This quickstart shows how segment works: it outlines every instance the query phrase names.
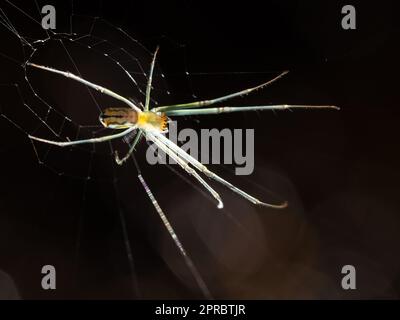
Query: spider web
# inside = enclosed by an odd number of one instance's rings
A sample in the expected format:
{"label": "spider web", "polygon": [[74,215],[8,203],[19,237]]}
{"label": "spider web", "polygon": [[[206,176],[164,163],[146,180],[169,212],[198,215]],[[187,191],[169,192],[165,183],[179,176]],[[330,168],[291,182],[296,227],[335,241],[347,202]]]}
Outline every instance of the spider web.
{"label": "spider web", "polygon": [[[122,29],[99,17],[82,16],[72,12],[63,31],[44,30],[40,23],[40,5],[35,1],[35,7],[18,6],[8,1],[8,10],[13,11],[13,15],[0,8],[0,23],[5,27],[2,31],[8,50],[2,50],[1,57],[13,63],[14,70],[9,73],[16,76],[12,84],[7,83],[7,79],[0,85],[4,92],[3,97],[8,103],[1,106],[1,116],[20,131],[25,139],[30,135],[52,140],[63,141],[92,138],[110,134],[98,123],[98,116],[104,108],[116,105],[114,100],[66,78],[32,69],[28,64],[33,63],[49,66],[59,70],[67,70],[81,77],[100,84],[129,98],[137,105],[143,106],[148,78],[147,74],[153,54]],[[118,169],[115,163],[115,149],[121,154],[127,150],[135,134],[127,135],[122,141],[112,141],[102,144],[77,145],[66,149],[30,140],[38,164],[60,176],[82,181],[84,207],[90,194],[90,189],[100,184],[107,186],[112,194],[112,205],[119,214],[125,247],[132,279],[132,291],[134,296],[141,296],[134,261],[125,214],[118,194],[120,182],[116,173]],[[210,297],[209,290],[176,235],[169,222],[143,178],[135,161],[141,183],[182,255],[185,263],[199,286],[203,295]],[[156,106],[161,101],[166,104],[170,95],[165,81],[165,77],[157,65],[153,75],[151,105]],[[79,217],[76,245],[76,269],[79,270],[79,257],[82,244],[84,225],[84,217]],[[17,30],[16,18],[18,14],[24,18],[24,30]]]}
{"label": "spider web", "polygon": [[[134,138],[134,133],[122,140],[118,139],[106,143],[82,145],[65,148],[60,148],[28,139],[29,134],[46,139],[62,141],[92,138],[109,134],[108,130],[99,125],[98,116],[104,108],[118,106],[114,100],[80,84],[61,76],[28,67],[27,63],[31,62],[70,72],[115,91],[123,96],[128,97],[138,105],[143,105],[152,53],[121,28],[112,24],[101,18],[79,15],[72,11],[63,25],[58,23],[56,32],[42,29],[40,22],[41,17],[38,3],[20,6],[7,1],[8,6],[0,8],[1,37],[6,44],[0,51],[0,58],[7,63],[7,76],[12,78],[1,79],[0,89],[5,103],[1,103],[0,115],[21,133],[19,140],[21,144],[30,144],[38,163],[55,174],[79,181],[82,189],[83,201],[88,201],[87,197],[94,197],[90,189],[99,184],[107,186],[112,197],[112,207],[116,208],[119,215],[125,248],[132,280],[132,291],[134,296],[141,296],[126,218],[126,209],[121,203],[126,195],[120,195],[121,175],[124,181],[136,178],[131,166],[127,169],[116,165],[114,159],[114,150],[123,155]],[[165,77],[157,65],[153,77],[152,98],[151,105],[168,104],[171,95]],[[79,217],[76,245],[77,267],[79,269],[79,259],[86,222],[90,218]],[[202,281],[190,259],[184,261],[198,282]],[[181,280],[189,287],[193,287],[193,280],[181,269]],[[191,77],[185,65],[185,78],[194,99],[195,97]],[[171,168],[176,173],[189,183],[193,185],[185,176]],[[208,290],[200,285],[201,291],[208,297]],[[148,194],[154,205],[155,198]],[[136,192],[144,193],[139,187]],[[202,76],[207,73],[198,73]]]}
{"label": "spider web", "polygon": [[[61,33],[45,32],[38,23],[33,23],[39,30],[29,30],[29,34],[20,35],[3,11],[2,23],[21,44],[20,75],[24,77],[24,82],[19,81],[14,84],[14,88],[7,88],[9,95],[16,95],[17,104],[22,105],[34,120],[28,124],[17,123],[22,111],[15,107],[3,106],[3,115],[25,133],[50,139],[62,141],[92,138],[110,133],[99,124],[98,116],[104,108],[115,105],[115,101],[77,83],[73,83],[62,77],[30,68],[26,63],[33,62],[39,64],[48,65],[60,70],[68,70],[80,76],[102,83],[107,87],[114,89],[112,83],[118,83],[118,90],[139,105],[143,104],[147,79],[147,72],[151,59],[151,53],[121,29],[100,18],[87,17],[72,15],[70,21],[70,33]],[[110,180],[109,172],[95,170],[91,167],[92,157],[108,158],[119,145],[113,140],[104,148],[99,145],[92,144],[70,148],[75,151],[79,150],[79,159],[85,154],[90,163],[82,168],[68,168],[64,162],[62,167],[57,166],[59,158],[50,154],[66,151],[44,144],[31,141],[39,162],[58,174],[83,179]],[[152,105],[158,105],[158,101],[154,97],[165,97],[170,94],[166,87],[163,75],[156,66],[152,99]],[[41,39],[32,35],[38,32],[45,33]],[[13,115],[10,109],[17,110]],[[8,58],[16,55],[8,54]]]}
{"label": "spider web", "polygon": [[[150,62],[152,57],[151,53],[121,28],[115,26],[101,18],[81,16],[72,13],[69,20],[69,25],[64,32],[45,31],[41,26],[39,11],[31,8],[36,13],[33,17],[26,6],[20,8],[9,1],[9,10],[15,9],[13,16],[1,8],[0,22],[9,32],[2,31],[2,39],[11,44],[4,46],[11,50],[2,51],[1,56],[11,62],[15,62],[15,72],[19,77],[14,80],[12,85],[2,83],[4,101],[15,101],[11,104],[2,105],[1,116],[21,131],[26,138],[29,134],[60,141],[92,138],[107,134],[106,130],[98,123],[98,116],[105,107],[114,105],[115,101],[81,85],[73,83],[67,79],[29,69],[27,63],[31,62],[51,66],[60,70],[68,70],[82,77],[96,81],[130,98],[138,105],[143,106]],[[90,184],[101,183],[112,185],[115,193],[114,205],[120,215],[124,240],[132,274],[132,285],[135,297],[140,295],[134,268],[133,257],[124,215],[117,196],[118,182],[114,157],[114,149],[122,151],[135,135],[130,135],[122,142],[113,141],[103,144],[91,144],[80,146],[74,146],[67,150],[30,140],[38,163],[60,176],[64,176],[82,181],[84,201],[87,195]],[[163,75],[157,66],[154,72],[151,105],[158,105],[158,99],[165,99],[169,95]],[[30,22],[29,26],[22,31],[17,30],[16,23],[9,18],[20,14]],[[76,248],[79,255],[83,226],[80,220]],[[113,87],[112,82],[118,84],[118,88]]]}

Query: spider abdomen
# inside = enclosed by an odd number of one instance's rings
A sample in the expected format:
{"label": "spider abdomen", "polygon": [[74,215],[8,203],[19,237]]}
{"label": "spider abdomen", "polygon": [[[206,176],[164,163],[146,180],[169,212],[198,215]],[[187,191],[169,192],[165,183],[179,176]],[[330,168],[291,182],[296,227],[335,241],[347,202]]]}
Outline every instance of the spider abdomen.
{"label": "spider abdomen", "polygon": [[99,119],[103,126],[108,128],[115,129],[125,129],[136,125],[138,121],[138,112],[131,108],[107,108],[100,114]]}

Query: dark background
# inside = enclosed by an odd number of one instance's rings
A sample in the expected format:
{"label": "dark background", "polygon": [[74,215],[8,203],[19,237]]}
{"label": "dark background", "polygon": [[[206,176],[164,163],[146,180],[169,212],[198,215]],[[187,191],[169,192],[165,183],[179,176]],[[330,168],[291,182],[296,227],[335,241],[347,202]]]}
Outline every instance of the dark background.
{"label": "dark background", "polygon": [[[233,2],[181,1],[114,1],[92,2],[74,1],[74,13],[100,16],[120,26],[151,51],[161,44],[159,65],[166,74],[173,102],[190,101],[192,93],[201,98],[217,96],[260,83],[284,70],[290,70],[289,75],[267,89],[234,101],[234,105],[271,104],[326,104],[340,106],[340,111],[306,111],[238,114],[182,119],[182,127],[205,128],[255,128],[255,172],[248,178],[236,177],[214,164],[211,168],[258,197],[272,202],[284,199],[290,201],[289,209],[282,211],[256,209],[221,187],[215,186],[225,200],[226,214],[222,214],[196,190],[164,166],[146,166],[143,145],[137,154],[147,181],[216,298],[317,298],[324,299],[383,298],[398,299],[400,292],[400,259],[398,253],[400,226],[398,120],[399,28],[396,7],[390,1],[374,2],[260,1]],[[101,298],[200,298],[200,293],[139,183],[132,163],[117,169],[108,156],[108,164],[101,162],[92,170],[102,172],[115,170],[105,182],[61,177],[38,163],[29,140],[7,121],[2,118],[0,143],[2,176],[0,195],[0,268],[14,280],[21,297],[26,299]],[[78,110],[79,88],[54,77],[53,83],[42,82],[42,86],[59,86],[53,101],[57,107],[57,97]],[[57,291],[41,290],[41,266],[53,264],[57,271]],[[357,290],[345,291],[340,286],[342,265],[353,264],[357,271]],[[85,166],[89,161],[87,156],[71,150],[56,151],[58,167],[76,162]],[[357,14],[357,30],[341,29],[341,7],[346,4],[355,5]],[[71,2],[54,3],[60,28],[67,23],[71,8]],[[8,60],[2,59],[2,83],[17,81]],[[92,72],[104,77],[103,85],[123,86],[105,73],[100,61]],[[6,94],[1,103],[3,114],[18,103]],[[14,21],[19,31],[29,27],[28,19],[20,17]],[[133,253],[134,273],[127,257],[126,246],[127,238]],[[191,73],[190,77],[185,76],[185,65]],[[24,9],[24,2],[14,2]],[[17,119],[24,122],[25,113]]]}

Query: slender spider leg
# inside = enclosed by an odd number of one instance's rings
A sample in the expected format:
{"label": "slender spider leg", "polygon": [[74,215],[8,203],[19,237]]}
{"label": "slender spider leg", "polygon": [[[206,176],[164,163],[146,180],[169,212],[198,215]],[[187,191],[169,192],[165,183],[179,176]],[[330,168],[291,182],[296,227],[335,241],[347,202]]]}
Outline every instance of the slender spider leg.
{"label": "slender spider leg", "polygon": [[137,136],[136,134],[135,139],[129,149],[125,156],[122,159],[120,158],[117,150],[115,150],[115,160],[118,165],[121,165],[128,160],[133,151],[135,151],[135,147],[143,133],[144,132],[140,129],[138,129]]}
{"label": "slender spider leg", "polygon": [[138,174],[138,178],[142,185],[145,191],[161,219],[169,234],[174,242],[180,253],[183,257],[187,266],[192,274],[196,282],[204,296],[208,299],[212,299],[212,296],[205,282],[188,254],[183,246],[171,224],[161,208],[143,177],[139,166],[135,158],[132,153],[132,158],[135,164]]}
{"label": "slender spider leg", "polygon": [[63,76],[79,82],[100,92],[104,94],[112,97],[123,102],[135,110],[139,112],[140,110],[137,106],[128,99],[124,98],[124,97],[108,89],[84,79],[69,72],[62,71],[49,67],[32,63],[27,63],[27,65],[40,69],[54,73],[59,74]]}
{"label": "slender spider leg", "polygon": [[143,131],[139,131],[135,138],[133,142],[132,147],[134,150],[136,147],[136,146],[139,142],[143,136]]}
{"label": "slender spider leg", "polygon": [[158,54],[159,47],[157,47],[154,53],[153,58],[151,64],[148,81],[146,89],[146,97],[144,111],[148,111],[149,110],[150,98],[150,94],[152,86],[152,78],[155,64],[156,60],[157,52]]}
{"label": "slender spider leg", "polygon": [[234,192],[238,194],[254,204],[273,208],[280,209],[287,207],[288,203],[285,201],[284,203],[277,205],[265,203],[252,196],[240,189],[236,187],[229,182],[220,177],[211,171],[205,166],[197,160],[191,156],[183,150],[173,142],[161,134],[156,132],[153,134],[161,141],[168,146],[171,150],[175,152],[183,159],[194,166],[198,170],[203,173],[210,178],[224,185],[230,189]]}
{"label": "slender spider leg", "polygon": [[[149,109],[150,100],[150,96],[152,85],[152,77],[153,75],[156,58],[159,48],[160,47],[157,47],[155,52],[151,63],[148,81],[146,89],[146,98],[145,102],[144,111],[148,111]],[[117,164],[121,165],[122,164],[128,159],[131,153],[135,150],[136,146],[141,139],[144,133],[140,130],[137,134],[133,143],[125,157],[121,159],[118,158],[118,154],[116,152],[116,160]]]}
{"label": "slender spider leg", "polygon": [[150,133],[146,133],[145,135],[152,141],[163,151],[167,154],[174,160],[190,175],[191,175],[199,181],[209,192],[217,201],[218,203],[217,207],[220,209],[224,208],[223,207],[223,203],[219,194],[205,181],[204,180],[194,169],[190,167],[186,161],[181,158],[166,145],[156,137]]}
{"label": "slender spider leg", "polygon": [[55,145],[62,147],[80,144],[93,143],[97,143],[106,141],[122,137],[132,131],[136,129],[136,127],[130,127],[128,129],[118,133],[101,137],[79,140],[63,142],[49,140],[29,135],[27,136],[31,139],[50,144]]}
{"label": "slender spider leg", "polygon": [[334,109],[339,110],[340,108],[336,106],[320,105],[269,105],[267,106],[251,106],[229,107],[230,106],[222,107],[209,108],[197,109],[192,109],[172,110],[164,112],[169,116],[180,116],[197,115],[216,114],[238,112],[253,111],[276,110],[301,109]]}
{"label": "slender spider leg", "polygon": [[182,109],[187,108],[195,108],[207,106],[225,101],[229,99],[246,95],[252,92],[266,87],[274,82],[278,80],[288,73],[288,71],[284,71],[279,75],[271,80],[268,81],[257,86],[242,90],[235,93],[230,94],[220,97],[209,100],[197,101],[189,103],[164,106],[157,107],[152,109],[152,111],[157,112],[166,112],[172,110]]}
{"label": "slender spider leg", "polygon": [[[150,100],[150,96],[152,85],[152,77],[153,75],[156,58],[159,48],[160,47],[157,47],[154,53],[150,68],[148,81],[146,89],[146,95],[145,102],[144,111],[148,111],[149,109]],[[143,133],[141,130],[139,130],[129,150],[125,156],[121,159],[119,158],[117,150],[115,153],[115,159],[117,164],[121,165],[128,160],[131,154],[135,149],[137,144],[141,140]]]}

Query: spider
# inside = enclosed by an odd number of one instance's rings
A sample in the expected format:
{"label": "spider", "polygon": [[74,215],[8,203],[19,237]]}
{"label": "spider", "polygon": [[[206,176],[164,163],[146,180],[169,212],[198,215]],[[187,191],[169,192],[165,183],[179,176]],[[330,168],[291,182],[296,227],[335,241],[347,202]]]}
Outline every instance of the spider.
{"label": "spider", "polygon": [[[168,155],[180,165],[187,173],[195,178],[212,196],[216,200],[218,209],[223,209],[223,203],[219,194],[200,176],[198,172],[220,183],[239,195],[256,205],[280,209],[288,206],[286,201],[280,204],[271,204],[263,202],[230,183],[213,172],[162,134],[167,132],[168,116],[202,115],[261,110],[279,110],[299,108],[332,109],[340,109],[335,106],[311,105],[286,105],[244,106],[232,107],[228,106],[216,107],[208,107],[234,98],[246,95],[260,89],[264,88],[284,76],[288,71],[283,72],[273,79],[259,85],[230,94],[213,99],[180,104],[168,105],[150,108],[150,97],[152,85],[152,78],[157,54],[158,46],[153,55],[146,89],[145,104],[142,110],[130,100],[106,88],[84,79],[69,72],[62,71],[49,67],[29,62],[25,63],[29,66],[55,73],[79,82],[101,93],[112,97],[126,104],[128,107],[107,108],[99,115],[99,120],[104,127],[123,131],[117,133],[89,139],[62,142],[44,139],[29,134],[29,138],[45,143],[62,147],[80,144],[98,143],[124,137],[134,130],[139,130],[126,155],[121,159],[115,151],[115,160],[120,166],[131,156],[137,144],[143,136],[154,143],[157,147]],[[148,187],[144,184],[147,192]]]}
{"label": "spider", "polygon": [[89,139],[62,142],[44,139],[36,136],[28,135],[30,139],[62,147],[80,144],[97,143],[108,141],[124,137],[137,129],[137,134],[125,156],[121,158],[115,150],[115,161],[120,166],[131,157],[135,165],[139,180],[167,230],[180,252],[200,289],[207,299],[213,298],[205,282],[184,247],[143,177],[133,152],[142,137],[152,141],[157,147],[174,160],[190,175],[194,177],[211,195],[216,200],[218,209],[223,209],[223,203],[220,195],[198,174],[200,173],[220,183],[252,203],[256,205],[278,209],[283,209],[289,204],[285,202],[278,204],[271,204],[263,202],[235,186],[211,171],[204,165],[162,134],[167,133],[167,125],[170,116],[200,115],[263,110],[284,110],[293,108],[330,109],[340,109],[335,106],[313,105],[285,105],[241,106],[234,107],[228,106],[213,107],[214,105],[234,98],[246,95],[260,89],[264,88],[284,76],[288,71],[283,72],[273,79],[259,85],[230,94],[213,99],[180,104],[168,105],[150,108],[150,97],[152,85],[152,77],[159,47],[156,48],[152,59],[146,89],[145,102],[143,110],[130,100],[106,88],[91,82],[71,73],[27,61],[25,65],[61,75],[81,83],[89,87],[124,103],[127,107],[106,108],[99,116],[100,123],[106,128],[114,129],[123,131],[117,133]]}

